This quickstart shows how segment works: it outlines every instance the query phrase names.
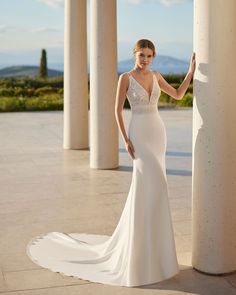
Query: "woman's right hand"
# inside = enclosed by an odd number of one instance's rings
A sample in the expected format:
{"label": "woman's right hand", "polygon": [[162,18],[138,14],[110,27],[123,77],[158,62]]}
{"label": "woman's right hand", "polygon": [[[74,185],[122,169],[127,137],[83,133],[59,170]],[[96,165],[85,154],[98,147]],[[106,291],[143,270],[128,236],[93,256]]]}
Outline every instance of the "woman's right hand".
{"label": "woman's right hand", "polygon": [[135,152],[134,149],[132,142],[128,139],[125,143],[125,147],[128,153],[129,153],[133,160],[135,159],[134,152]]}
{"label": "woman's right hand", "polygon": [[192,54],[190,63],[189,68],[189,73],[190,71],[193,75],[194,74],[196,66],[196,54],[194,51]]}

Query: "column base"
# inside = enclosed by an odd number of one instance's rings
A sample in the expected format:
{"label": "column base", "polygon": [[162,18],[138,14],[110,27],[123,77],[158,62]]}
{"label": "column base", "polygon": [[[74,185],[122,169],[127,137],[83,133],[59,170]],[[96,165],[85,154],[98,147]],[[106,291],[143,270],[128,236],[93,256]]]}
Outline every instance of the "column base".
{"label": "column base", "polygon": [[205,272],[194,267],[192,268],[200,273],[212,276],[221,276],[228,275],[236,273],[236,270],[228,272],[222,273],[211,273]]}

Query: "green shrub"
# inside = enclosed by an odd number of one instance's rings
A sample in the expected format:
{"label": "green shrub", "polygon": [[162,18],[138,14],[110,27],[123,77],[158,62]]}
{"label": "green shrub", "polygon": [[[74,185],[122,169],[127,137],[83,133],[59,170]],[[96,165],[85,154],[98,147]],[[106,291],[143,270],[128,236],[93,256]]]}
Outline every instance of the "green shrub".
{"label": "green shrub", "polygon": [[28,98],[24,97],[1,97],[0,100],[0,112],[24,111],[30,111],[51,110],[63,110],[63,99],[64,98],[59,95],[47,95],[49,96],[37,97],[32,97]]}
{"label": "green shrub", "polygon": [[58,90],[58,94],[63,95],[64,93],[64,88],[59,88]]}
{"label": "green shrub", "polygon": [[30,97],[35,96],[35,88],[27,88],[27,96]]}
{"label": "green shrub", "polygon": [[[38,79],[27,78],[23,79],[15,78],[0,80],[0,112],[7,111],[23,111],[27,110],[31,111],[36,110],[63,110],[63,98],[64,94],[63,83],[63,77],[56,77],[54,78],[42,79],[36,78]],[[193,88],[191,84],[182,100],[179,101],[174,99],[165,93],[161,91],[160,101],[171,105],[188,106],[186,107],[192,106],[192,92]],[[178,88],[186,75],[164,75],[165,79],[175,88]],[[126,99],[124,105],[124,109],[130,109],[130,105],[128,99]],[[90,108],[90,97],[88,100],[88,108]]]}
{"label": "green shrub", "polygon": [[12,88],[0,88],[0,97],[3,96],[9,97],[14,95],[14,89]]}
{"label": "green shrub", "polygon": [[56,88],[54,88],[50,86],[45,86],[40,88],[39,88],[35,90],[34,94],[37,96],[41,96],[47,94],[49,94],[58,93],[58,89]]}
{"label": "green shrub", "polygon": [[25,98],[18,98],[6,97],[2,97],[4,98],[0,98],[0,111],[3,112],[20,111],[24,111],[25,109]]}
{"label": "green shrub", "polygon": [[170,96],[164,92],[162,92],[159,100],[162,102],[171,103],[169,104],[175,103],[175,99]]}
{"label": "green shrub", "polygon": [[63,110],[63,99],[61,98],[57,98],[53,99],[34,97],[36,98],[30,98],[26,100],[25,105],[25,109],[29,111],[40,110]]}
{"label": "green shrub", "polygon": [[180,106],[188,107],[192,107],[193,103],[193,95],[190,93],[186,93],[182,99],[178,101],[177,100],[177,105]]}
{"label": "green shrub", "polygon": [[162,102],[169,102],[170,100],[170,96],[164,92],[162,92],[160,98],[158,99]]}
{"label": "green shrub", "polygon": [[168,83],[178,83],[178,84],[182,83],[182,82],[184,79],[186,74],[184,73],[182,74],[163,74],[163,76]]}
{"label": "green shrub", "polygon": [[16,87],[14,90],[14,95],[18,97],[19,96],[23,97],[28,96],[28,92],[27,89],[19,87]]}
{"label": "green shrub", "polygon": [[176,89],[180,86],[180,83],[170,83],[170,85]]}
{"label": "green shrub", "polygon": [[0,87],[4,87],[6,88],[10,87],[12,88],[16,87],[29,88],[35,88],[35,89],[43,87],[48,86],[59,88],[63,88],[63,77],[54,77],[52,78],[48,78],[47,80],[38,78],[32,79],[34,78],[9,78],[1,80],[0,81]]}
{"label": "green shrub", "polygon": [[193,84],[190,84],[188,88],[187,92],[192,93],[193,93]]}

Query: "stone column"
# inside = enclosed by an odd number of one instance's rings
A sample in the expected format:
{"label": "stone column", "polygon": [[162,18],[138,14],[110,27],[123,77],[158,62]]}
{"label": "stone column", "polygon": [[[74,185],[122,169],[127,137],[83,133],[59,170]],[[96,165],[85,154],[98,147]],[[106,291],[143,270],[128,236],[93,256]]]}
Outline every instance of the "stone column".
{"label": "stone column", "polygon": [[118,165],[118,131],[115,119],[115,98],[117,83],[117,43],[116,20],[116,0],[90,0],[91,12],[90,16],[91,20],[90,51],[90,168],[105,169],[116,168]]}
{"label": "stone column", "polygon": [[193,247],[192,263],[193,267],[201,271],[212,274],[219,274],[228,273],[236,270],[236,129],[236,97],[235,93],[236,65],[236,0],[195,0],[194,5],[194,50],[196,54],[196,70],[194,80],[193,125],[193,194],[192,198],[193,218],[192,228],[193,232]]}
{"label": "stone column", "polygon": [[64,149],[83,149],[88,147],[88,83],[87,62],[86,13],[86,0],[65,0],[65,30],[64,53]]}

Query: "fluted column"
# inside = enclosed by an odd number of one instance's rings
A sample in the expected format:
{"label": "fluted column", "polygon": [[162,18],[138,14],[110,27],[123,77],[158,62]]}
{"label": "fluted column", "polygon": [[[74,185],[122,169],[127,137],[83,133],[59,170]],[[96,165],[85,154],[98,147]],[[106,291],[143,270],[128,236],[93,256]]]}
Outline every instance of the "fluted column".
{"label": "fluted column", "polygon": [[194,50],[196,54],[196,71],[194,79],[193,124],[193,193],[192,199],[193,217],[192,231],[193,229],[192,260],[193,267],[201,271],[212,274],[219,274],[231,272],[236,270],[236,130],[236,100],[235,89],[236,67],[236,0],[194,0]]}
{"label": "fluted column", "polygon": [[114,168],[118,166],[118,131],[114,113],[115,107],[115,98],[117,82],[117,43],[116,20],[116,0],[91,0],[91,15],[90,54],[90,168],[105,169]]}
{"label": "fluted column", "polygon": [[65,0],[65,31],[64,54],[64,149],[83,149],[88,147],[88,85],[87,62],[87,55],[86,9],[86,0]]}

